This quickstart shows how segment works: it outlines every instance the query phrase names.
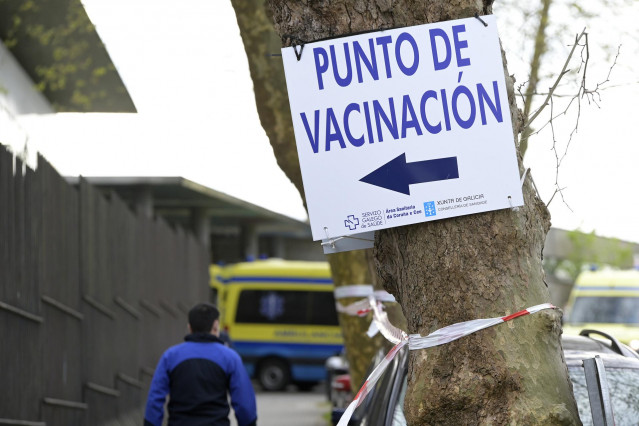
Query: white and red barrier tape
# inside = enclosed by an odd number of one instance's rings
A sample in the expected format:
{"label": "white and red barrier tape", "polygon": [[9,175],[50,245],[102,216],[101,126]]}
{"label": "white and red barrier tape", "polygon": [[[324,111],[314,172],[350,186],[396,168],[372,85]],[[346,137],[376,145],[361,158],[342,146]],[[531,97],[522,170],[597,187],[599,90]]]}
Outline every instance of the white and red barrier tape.
{"label": "white and red barrier tape", "polygon": [[347,306],[343,306],[338,302],[336,303],[338,312],[345,313],[349,315],[355,315],[362,316],[370,311],[368,300],[371,296],[380,302],[396,302],[395,297],[383,290],[374,290],[373,285],[351,285],[347,286],[335,287],[334,294],[336,300],[347,298],[361,297],[365,298]]}
{"label": "white and red barrier tape", "polygon": [[[390,341],[396,344],[388,353],[380,364],[376,366],[342,416],[337,426],[347,426],[354,411],[361,403],[383,373],[387,367],[402,347],[408,344],[410,350],[424,349],[448,343],[478,331],[516,318],[548,309],[556,309],[551,303],[542,304],[531,307],[507,316],[484,319],[478,319],[449,325],[433,332],[426,336],[422,336],[418,334],[407,335],[403,332],[390,324],[376,301],[368,301],[373,306],[374,322],[384,322],[384,324],[377,324],[381,332],[384,327],[389,326],[393,328],[388,331],[394,339]],[[401,331],[402,337],[398,342],[394,341],[398,338],[396,330]],[[384,316],[377,317],[377,311],[381,312]]]}
{"label": "white and red barrier tape", "polygon": [[406,340],[407,336],[405,332],[391,324],[386,313],[383,309],[383,305],[373,297],[369,297],[370,308],[373,313],[373,320],[371,326],[369,329],[369,336],[373,328],[377,329],[387,340],[394,344],[398,344],[403,341]]}
{"label": "white and red barrier tape", "polygon": [[[381,302],[396,302],[395,297],[383,290],[374,290],[373,286],[369,285],[350,285],[335,288],[334,292],[336,300],[355,297],[366,297],[347,306],[345,306],[336,301],[336,308],[337,312],[353,316],[364,316],[373,310],[373,306],[379,306],[381,311],[382,307]],[[371,338],[380,331],[379,325],[388,323],[391,328],[392,326],[387,320],[383,323],[379,321],[387,314],[384,313],[375,315],[366,334]],[[386,333],[387,328],[383,328],[383,333]],[[388,338],[386,334],[383,335]]]}

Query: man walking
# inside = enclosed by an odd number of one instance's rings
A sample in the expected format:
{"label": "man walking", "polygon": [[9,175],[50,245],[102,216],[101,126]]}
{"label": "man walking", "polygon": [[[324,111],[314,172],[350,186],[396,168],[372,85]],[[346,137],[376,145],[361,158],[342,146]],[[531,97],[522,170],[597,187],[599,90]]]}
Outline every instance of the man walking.
{"label": "man walking", "polygon": [[255,426],[257,418],[255,396],[250,380],[239,356],[235,351],[225,346],[219,338],[219,311],[211,304],[203,303],[195,306],[189,311],[188,318],[190,334],[185,337],[185,342],[170,348],[161,357],[152,380],[145,412],[145,426],[162,426],[165,399],[169,394],[168,413],[168,425],[173,426],[226,426],[230,424],[228,417],[230,411],[227,394],[230,393],[231,402],[239,426]]}

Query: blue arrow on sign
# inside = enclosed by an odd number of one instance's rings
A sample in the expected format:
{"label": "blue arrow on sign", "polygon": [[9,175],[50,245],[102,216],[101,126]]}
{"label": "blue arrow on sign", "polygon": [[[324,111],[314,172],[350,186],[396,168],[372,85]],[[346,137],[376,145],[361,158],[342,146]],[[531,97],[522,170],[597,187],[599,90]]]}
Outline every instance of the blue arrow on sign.
{"label": "blue arrow on sign", "polygon": [[457,157],[450,157],[407,163],[405,153],[402,154],[360,179],[360,181],[387,189],[405,194],[410,195],[409,185],[430,182],[459,178]]}

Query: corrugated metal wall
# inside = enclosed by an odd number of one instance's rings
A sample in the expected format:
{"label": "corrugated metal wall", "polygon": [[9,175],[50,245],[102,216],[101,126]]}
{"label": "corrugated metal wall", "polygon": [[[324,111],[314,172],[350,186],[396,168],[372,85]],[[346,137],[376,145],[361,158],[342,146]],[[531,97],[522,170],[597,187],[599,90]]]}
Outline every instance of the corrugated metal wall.
{"label": "corrugated metal wall", "polygon": [[186,313],[191,305],[208,298],[208,251],[189,233],[171,227],[161,220],[138,216],[114,195],[106,196],[83,181],[78,189],[68,185],[44,159],[40,157],[38,170],[23,169],[21,162],[0,145],[0,424],[63,426],[75,425],[140,424],[150,378],[161,353],[169,346],[180,342],[186,331]]}

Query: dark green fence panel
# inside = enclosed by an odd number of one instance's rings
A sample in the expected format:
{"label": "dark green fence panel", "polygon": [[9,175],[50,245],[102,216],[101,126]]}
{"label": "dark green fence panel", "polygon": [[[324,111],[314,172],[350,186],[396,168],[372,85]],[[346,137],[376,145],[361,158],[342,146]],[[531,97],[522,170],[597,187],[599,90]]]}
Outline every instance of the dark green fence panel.
{"label": "dark green fence panel", "polygon": [[38,245],[39,259],[39,278],[41,285],[40,301],[43,308],[43,343],[46,350],[46,357],[43,361],[45,379],[42,396],[49,402],[45,407],[43,420],[50,424],[61,424],[63,418],[68,424],[76,418],[81,419],[86,410],[78,409],[78,404],[83,404],[82,367],[84,362],[81,345],[81,337],[84,318],[81,303],[79,282],[79,226],[78,193],[76,189],[69,186],[43,158],[39,158],[36,183],[39,193],[39,212],[41,216],[41,234]]}
{"label": "dark green fence panel", "polygon": [[3,341],[0,347],[0,417],[21,424],[73,426],[142,423],[144,403],[153,371],[161,354],[167,347],[180,342],[186,333],[187,311],[194,303],[206,300],[208,293],[208,252],[191,234],[181,229],[174,229],[162,220],[138,216],[113,194],[105,194],[81,180],[79,187],[72,187],[41,157],[36,172],[25,167],[0,145],[0,331]]}
{"label": "dark green fence panel", "polygon": [[39,299],[40,288],[37,278],[37,251],[34,247],[40,227],[29,226],[36,214],[32,211],[38,205],[32,201],[39,196],[29,186],[33,181],[33,173],[23,170],[22,162],[0,147],[0,326],[2,343],[0,347],[0,365],[2,389],[0,400],[0,418],[14,418],[37,422],[39,418],[40,401],[43,376],[42,372],[43,332],[42,328],[43,320]]}

